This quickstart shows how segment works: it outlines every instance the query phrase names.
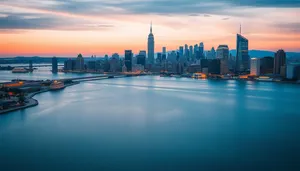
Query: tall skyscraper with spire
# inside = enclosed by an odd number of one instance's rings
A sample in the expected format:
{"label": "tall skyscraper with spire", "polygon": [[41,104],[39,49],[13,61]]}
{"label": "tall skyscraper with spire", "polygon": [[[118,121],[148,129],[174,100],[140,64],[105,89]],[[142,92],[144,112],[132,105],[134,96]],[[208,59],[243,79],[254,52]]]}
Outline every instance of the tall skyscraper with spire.
{"label": "tall skyscraper with spire", "polygon": [[243,36],[242,37],[241,24],[240,26],[240,32],[241,33],[237,34],[237,41],[236,48],[237,52],[236,57],[236,72],[241,72],[249,70],[249,62],[250,60],[248,52],[248,39]]}
{"label": "tall skyscraper with spire", "polygon": [[155,44],[154,40],[154,36],[152,32],[152,21],[150,27],[150,32],[148,36],[148,63],[150,64],[154,64],[154,52],[155,54],[154,50]]}

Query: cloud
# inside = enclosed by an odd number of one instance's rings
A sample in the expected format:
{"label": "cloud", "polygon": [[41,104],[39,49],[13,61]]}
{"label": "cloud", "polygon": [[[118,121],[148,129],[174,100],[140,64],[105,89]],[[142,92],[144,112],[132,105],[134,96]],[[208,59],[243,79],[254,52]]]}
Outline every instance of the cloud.
{"label": "cloud", "polygon": [[229,20],[231,18],[226,17],[228,18],[222,18],[222,20]]}
{"label": "cloud", "polygon": [[0,16],[0,28],[2,32],[9,29],[37,29],[58,30],[99,30],[108,29],[114,27],[112,24],[100,23],[96,23],[88,21],[82,21],[81,19],[77,19],[73,18],[72,19],[63,17],[47,15],[43,14],[21,13],[16,14],[10,13],[5,13],[5,15]]}
{"label": "cloud", "polygon": [[[235,9],[233,7],[239,8],[240,7],[246,8],[253,7],[290,8],[300,8],[300,0],[255,0],[200,0],[202,1],[196,0],[116,0],[112,1],[108,0],[63,0],[65,1],[57,0],[26,0],[28,1],[20,0],[2,0],[4,4],[11,5],[34,8],[79,14],[93,15],[98,14],[158,14],[162,15],[173,14],[190,14],[194,15],[199,14],[235,15],[238,15],[231,11]],[[243,15],[243,12],[239,13]]]}
{"label": "cloud", "polygon": [[282,31],[291,33],[296,34],[300,34],[300,22],[294,22],[292,23],[280,23],[272,24],[271,27],[275,27],[275,29],[279,30],[277,31]]}

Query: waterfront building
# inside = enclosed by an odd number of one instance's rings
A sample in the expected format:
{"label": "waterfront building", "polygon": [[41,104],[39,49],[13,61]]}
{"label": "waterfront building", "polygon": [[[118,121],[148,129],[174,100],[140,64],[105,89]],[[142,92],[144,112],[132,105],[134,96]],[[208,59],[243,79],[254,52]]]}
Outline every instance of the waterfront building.
{"label": "waterfront building", "polygon": [[132,50],[125,50],[125,65],[127,69],[127,72],[132,72],[132,59],[133,55],[132,57],[133,53],[132,55]]}
{"label": "waterfront building", "polygon": [[213,60],[208,60],[208,73],[215,74],[220,74],[220,59],[211,59]]}
{"label": "waterfront building", "polygon": [[229,73],[229,67],[228,60],[224,58],[225,59],[220,59],[220,74],[224,75]]}
{"label": "waterfront building", "polygon": [[237,39],[236,48],[237,52],[236,57],[236,72],[243,72],[249,70],[249,62],[248,45],[248,39],[241,35],[242,34],[237,34]]}
{"label": "waterfront building", "polygon": [[260,59],[256,58],[252,58],[251,60],[250,67],[251,68],[250,71],[250,75],[255,76],[259,76],[260,74]]}
{"label": "waterfront building", "polygon": [[281,49],[279,50],[275,53],[274,62],[273,74],[277,75],[281,74],[279,75],[283,75],[285,71],[284,72],[285,67],[284,67],[286,64],[286,54],[284,50]]}
{"label": "waterfront building", "polygon": [[125,73],[123,72],[127,72],[127,68],[125,64],[124,64],[122,68],[122,72]]}
{"label": "waterfront building", "polygon": [[207,59],[202,59],[200,60],[201,70],[204,68],[208,68],[208,66],[209,60]]}
{"label": "waterfront building", "polygon": [[67,71],[71,71],[76,69],[76,60],[68,59],[68,60],[64,62],[64,70]]}
{"label": "waterfront building", "polygon": [[120,61],[116,58],[111,58],[110,62],[109,60],[110,68],[110,72],[116,73],[115,72],[119,71],[119,65],[120,67],[119,62]]}
{"label": "waterfront building", "polygon": [[87,64],[87,69],[90,71],[95,71],[96,69],[96,61],[94,60],[90,61],[88,61]]}
{"label": "waterfront building", "polygon": [[189,73],[193,73],[202,72],[202,70],[201,65],[197,64],[190,64],[192,65],[188,66],[188,69],[187,69]]}
{"label": "waterfront building", "polygon": [[58,71],[58,61],[56,57],[53,57],[52,60],[52,73],[57,73]]}
{"label": "waterfront building", "polygon": [[140,64],[134,64],[132,68],[132,72],[143,72],[144,70],[144,66]]}
{"label": "waterfront building", "polygon": [[77,58],[76,59],[76,70],[84,70],[84,59],[82,55],[83,54],[79,54]]}
{"label": "waterfront building", "polygon": [[300,63],[289,63],[287,66],[287,71],[286,78],[289,79],[293,79],[300,80]]}
{"label": "waterfront building", "polygon": [[145,69],[146,63],[146,51],[141,51],[140,50],[139,55],[136,56],[137,60],[137,64],[143,65]]}
{"label": "waterfront building", "polygon": [[217,59],[224,59],[228,60],[229,56],[229,49],[228,45],[219,45],[217,49],[216,56]]}
{"label": "waterfront building", "polygon": [[271,74],[273,73],[274,63],[274,58],[272,57],[263,57],[265,58],[261,58],[260,61],[260,74],[263,75],[267,74]]}
{"label": "waterfront building", "polygon": [[152,29],[152,24],[151,22],[150,31],[150,32],[148,36],[148,63],[151,65],[155,64],[154,63],[154,56],[155,50],[154,52],[155,47],[154,34],[153,36]]}

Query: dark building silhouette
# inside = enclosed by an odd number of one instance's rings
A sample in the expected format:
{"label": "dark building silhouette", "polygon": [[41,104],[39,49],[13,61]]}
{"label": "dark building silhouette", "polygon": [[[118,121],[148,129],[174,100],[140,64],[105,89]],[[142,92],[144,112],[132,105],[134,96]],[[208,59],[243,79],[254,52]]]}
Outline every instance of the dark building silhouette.
{"label": "dark building silhouette", "polygon": [[248,52],[248,39],[247,39],[240,34],[237,34],[237,46],[236,51],[237,49],[236,60],[236,72],[243,72],[249,70],[249,62],[250,60]]}
{"label": "dark building silhouette", "polygon": [[76,66],[76,60],[68,59],[68,60],[64,62],[64,70],[66,71],[70,71],[75,70]]}
{"label": "dark building silhouette", "polygon": [[96,70],[96,61],[88,61],[87,66],[88,70],[92,70],[92,71]]}
{"label": "dark building silhouette", "polygon": [[157,53],[157,63],[161,63],[162,61],[162,53]]}
{"label": "dark building silhouette", "polygon": [[220,59],[212,59],[214,60],[209,60],[208,63],[208,73],[215,74],[220,74]]}
{"label": "dark building silhouette", "polygon": [[272,57],[263,57],[265,58],[261,58],[260,61],[260,71],[261,75],[267,74],[271,74],[273,73],[274,63],[274,58]]}
{"label": "dark building silhouette", "polygon": [[285,72],[283,70],[285,69],[286,61],[286,54],[284,50],[281,49],[279,50],[275,53],[274,61],[274,65],[273,74],[279,75],[280,74]]}
{"label": "dark building silhouette", "polygon": [[58,61],[56,57],[53,57],[52,60],[52,73],[57,73],[58,71]]}
{"label": "dark building silhouette", "polygon": [[201,70],[202,72],[203,68],[208,68],[208,66],[209,60],[207,59],[201,59],[200,63],[201,67]]}
{"label": "dark building silhouette", "polygon": [[145,68],[146,64],[146,56],[139,54],[141,55],[137,55],[137,64],[143,65]]}
{"label": "dark building silhouette", "polygon": [[132,50],[125,50],[125,65],[127,69],[127,72],[132,72],[132,56],[133,58]]}

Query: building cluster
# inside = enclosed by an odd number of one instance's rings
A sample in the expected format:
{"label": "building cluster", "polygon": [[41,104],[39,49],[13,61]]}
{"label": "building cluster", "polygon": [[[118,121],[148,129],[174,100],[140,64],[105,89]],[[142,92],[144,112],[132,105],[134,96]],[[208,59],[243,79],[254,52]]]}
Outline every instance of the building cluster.
{"label": "building cluster", "polygon": [[[236,54],[231,54],[228,45],[224,44],[219,45],[216,50],[213,46],[209,51],[204,51],[204,42],[198,43],[200,44],[179,46],[178,49],[167,51],[167,47],[162,47],[162,52],[155,52],[155,41],[151,23],[150,32],[148,36],[147,50],[141,50],[135,56],[131,49],[125,50],[124,54],[124,58],[122,58],[116,53],[109,57],[106,54],[104,58],[97,58],[93,55],[92,58],[84,58],[80,53],[76,59],[69,59],[64,62],[64,71],[77,71],[100,72],[140,72],[165,73],[182,74],[187,72],[192,73],[200,73],[214,75],[245,75],[258,76],[267,75],[280,76],[285,78],[294,79],[299,75],[299,64],[286,64],[286,55],[283,50],[279,50],[274,57],[254,58],[250,59],[249,52],[249,40],[240,33],[236,36]],[[54,57],[52,61],[55,67],[51,68],[53,72],[57,72],[57,61]]]}
{"label": "building cluster", "polygon": [[80,72],[84,71],[91,72],[122,72],[122,65],[123,61],[119,56],[116,52],[115,55],[114,53],[110,59],[107,55],[103,58],[97,58],[94,56],[93,56],[90,58],[84,58],[81,53],[74,59],[71,58],[65,61],[64,64],[64,71],[67,72]]}
{"label": "building cluster", "polygon": [[266,76],[277,77],[286,78],[292,80],[300,80],[300,63],[294,62],[296,63],[292,62],[287,63],[286,55],[285,51],[281,49],[276,52],[273,57],[255,58],[251,58],[251,70],[250,75],[255,76]]}

